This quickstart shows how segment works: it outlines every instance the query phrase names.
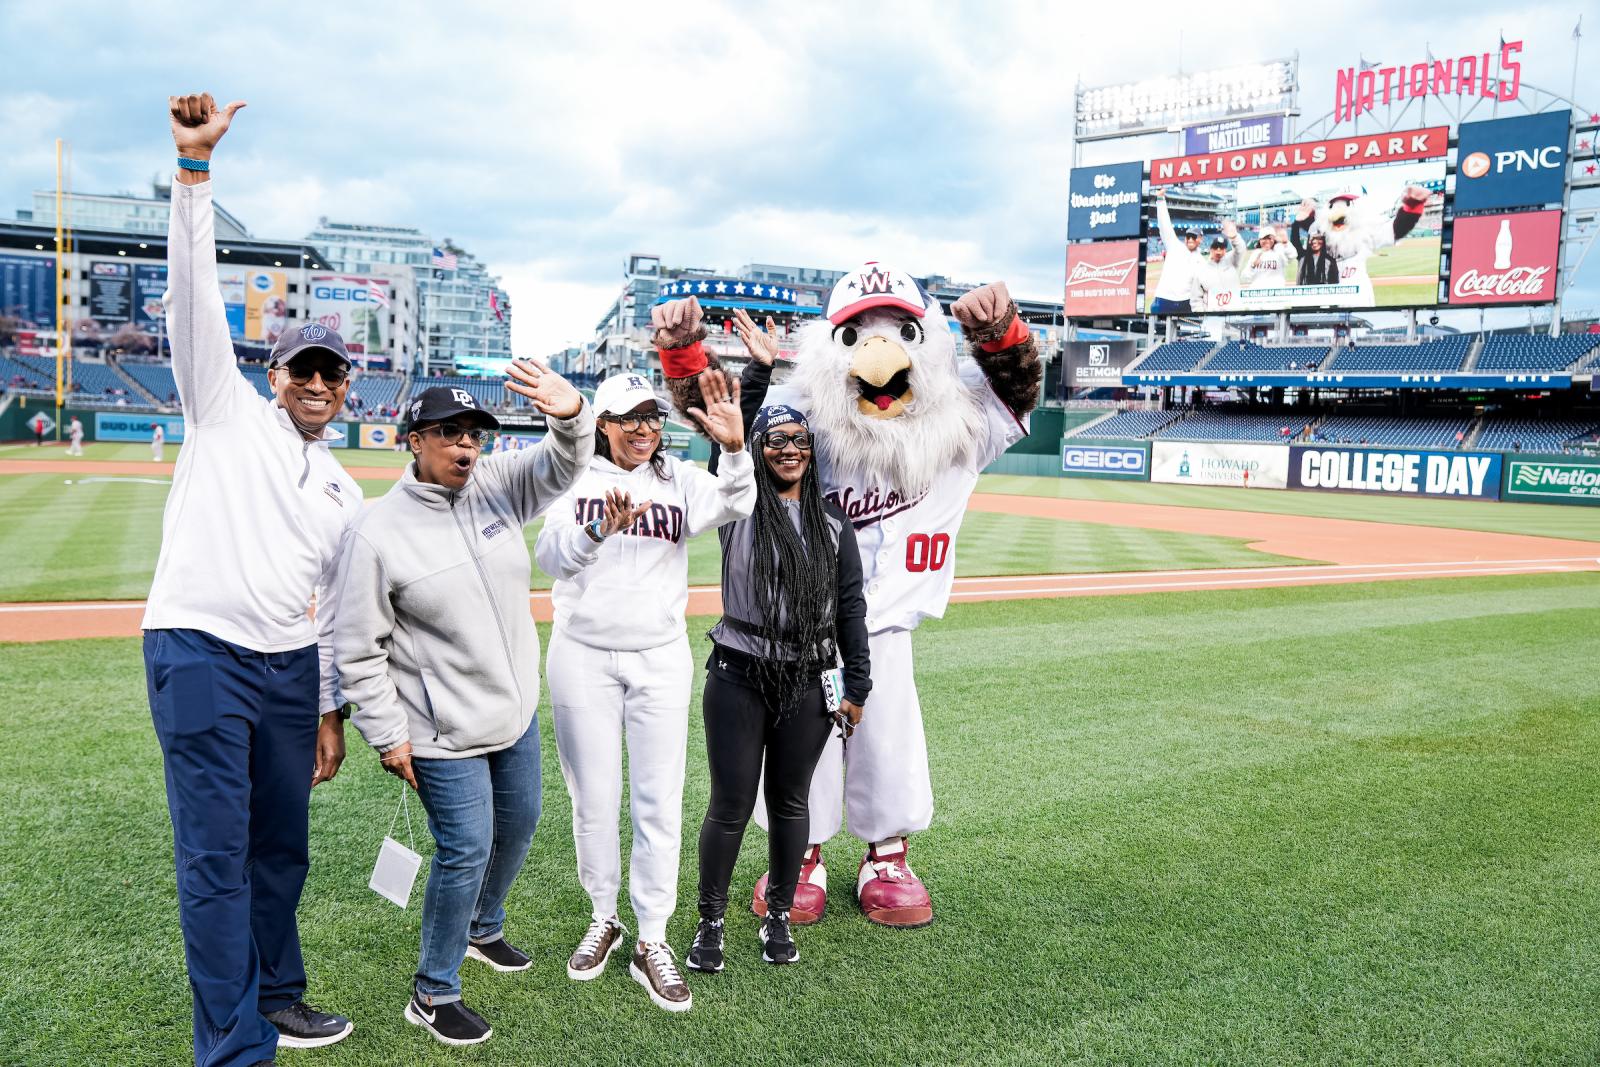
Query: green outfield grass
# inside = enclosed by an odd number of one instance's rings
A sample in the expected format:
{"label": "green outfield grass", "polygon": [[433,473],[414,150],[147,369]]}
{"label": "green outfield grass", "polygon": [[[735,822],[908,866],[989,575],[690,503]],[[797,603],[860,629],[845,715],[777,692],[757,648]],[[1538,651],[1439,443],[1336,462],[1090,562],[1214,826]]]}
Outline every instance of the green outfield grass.
{"label": "green outfield grass", "polygon": [[1227,487],[1186,486],[1101,479],[985,475],[980,478],[978,491],[1087,500],[1101,500],[1338,518],[1600,541],[1600,509],[1588,507],[1382,496],[1370,494],[1305,491],[1250,490]]}
{"label": "green outfield grass", "polygon": [[[418,903],[402,912],[364,888],[399,789],[354,736],[346,769],[313,797],[312,870],[300,916],[314,1001],[352,1015],[357,1032],[335,1051],[283,1054],[280,1063],[328,1065],[898,1063],[1110,1064],[1595,1063],[1600,1053],[1600,858],[1593,841],[1600,810],[1599,575],[1585,574],[963,605],[917,634],[917,661],[939,809],[934,828],[913,841],[914,864],[935,890],[938,920],[921,932],[869,927],[848,901],[856,845],[837,841],[828,850],[835,894],[824,923],[798,932],[803,961],[783,970],[760,964],[751,918],[731,915],[728,971],[691,978],[697,1005],[686,1017],[655,1010],[619,964],[594,983],[569,982],[563,964],[589,915],[575,875],[568,802],[543,712],[545,816],[510,904],[509,936],[535,954],[532,971],[504,977],[467,962],[464,993],[495,1025],[495,1039],[478,1050],[446,1050],[400,1019],[418,943]],[[186,1061],[190,1027],[159,755],[149,722],[137,639],[7,647],[0,651],[8,740],[0,749],[0,893],[4,1063],[167,1065]],[[708,791],[698,714],[691,723],[679,912],[669,934],[681,953],[691,935],[695,838]],[[764,837],[752,830],[734,881],[743,898],[764,863]]]}

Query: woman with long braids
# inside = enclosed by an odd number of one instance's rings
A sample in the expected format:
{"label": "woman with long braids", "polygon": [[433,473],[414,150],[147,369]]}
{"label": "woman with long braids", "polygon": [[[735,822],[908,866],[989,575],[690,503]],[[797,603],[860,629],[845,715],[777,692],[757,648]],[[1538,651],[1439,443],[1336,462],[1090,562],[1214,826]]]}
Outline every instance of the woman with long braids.
{"label": "woman with long braids", "polygon": [[[843,513],[823,499],[812,460],[812,437],[804,414],[782,405],[763,407],[752,420],[751,451],[761,450],[754,514],[721,529],[723,617],[713,629],[703,709],[712,794],[699,841],[699,925],[686,962],[691,969],[716,973],[724,967],[724,923],[731,877],[765,765],[764,792],[770,818],[768,910],[759,930],[766,962],[788,964],[800,958],[790,931],[789,914],[809,836],[808,794],[811,777],[835,720],[846,734],[859,723],[871,684],[861,567],[853,527]],[[842,696],[837,710],[830,708],[822,676],[843,660]]]}

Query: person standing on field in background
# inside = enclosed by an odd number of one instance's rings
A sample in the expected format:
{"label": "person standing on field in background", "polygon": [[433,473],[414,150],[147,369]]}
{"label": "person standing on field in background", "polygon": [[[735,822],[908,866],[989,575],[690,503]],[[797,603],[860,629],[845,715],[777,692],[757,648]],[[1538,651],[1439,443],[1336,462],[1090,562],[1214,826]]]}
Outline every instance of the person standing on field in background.
{"label": "person standing on field in background", "polygon": [[179,169],[171,192],[166,316],[185,432],[163,518],[162,545],[142,625],[148,696],[162,755],[174,843],[179,911],[193,1005],[194,1062],[205,1067],[243,1067],[272,1062],[277,1047],[308,1048],[340,1042],[354,1030],[349,1020],[309,1006],[295,914],[308,868],[308,813],[311,787],[334,777],[344,757],[344,721],[330,641],[338,609],[338,562],[350,525],[361,512],[362,490],[329,451],[332,421],[348,388],[351,365],[342,337],[315,323],[282,334],[268,359],[272,400],[262,398],[237,367],[218,281],[209,163],[242,102],[218,108],[209,93],[168,98]]}
{"label": "person standing on field in background", "polygon": [[73,417],[70,423],[68,432],[70,444],[67,455],[83,457],[82,443],[84,436],[84,429],[82,423],[77,417]]}
{"label": "person standing on field in background", "polygon": [[152,458],[154,462],[164,462],[164,451],[165,433],[163,425],[159,422],[154,422],[151,440]]}

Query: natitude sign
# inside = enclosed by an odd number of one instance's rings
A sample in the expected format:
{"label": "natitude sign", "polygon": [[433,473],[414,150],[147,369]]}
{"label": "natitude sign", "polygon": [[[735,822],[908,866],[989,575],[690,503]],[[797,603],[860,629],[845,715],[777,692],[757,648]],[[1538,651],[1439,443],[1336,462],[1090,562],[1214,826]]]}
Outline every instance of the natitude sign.
{"label": "natitude sign", "polygon": [[1448,303],[1455,305],[1527,304],[1552,301],[1555,297],[1562,214],[1559,210],[1460,217],[1455,220]]}
{"label": "natitude sign", "polygon": [[1442,157],[1447,153],[1449,128],[1441,126],[1398,132],[1382,133],[1200,155],[1157,159],[1151,163],[1150,186],[1209,181],[1224,181],[1258,175],[1286,174]]}
{"label": "natitude sign", "polygon": [[1137,309],[1138,269],[1140,242],[1133,240],[1068,245],[1065,297],[1065,314],[1070,317],[1081,317],[1136,314]]}

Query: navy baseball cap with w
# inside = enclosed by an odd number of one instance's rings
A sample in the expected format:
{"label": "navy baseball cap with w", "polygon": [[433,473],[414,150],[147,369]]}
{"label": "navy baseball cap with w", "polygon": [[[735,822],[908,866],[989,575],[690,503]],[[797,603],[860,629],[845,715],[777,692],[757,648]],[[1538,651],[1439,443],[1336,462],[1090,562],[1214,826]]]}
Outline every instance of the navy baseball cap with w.
{"label": "navy baseball cap with w", "polygon": [[338,332],[318,323],[308,323],[296,329],[282,333],[273,347],[268,364],[270,368],[284,366],[301,355],[313,351],[323,351],[329,353],[349,368],[352,364],[344,342]]}
{"label": "navy baseball cap with w", "polygon": [[499,429],[500,423],[494,415],[480,407],[478,399],[468,390],[458,387],[436,386],[427,389],[413,397],[408,406],[407,433],[424,425],[441,422],[468,414],[476,415],[480,424],[489,429]]}

